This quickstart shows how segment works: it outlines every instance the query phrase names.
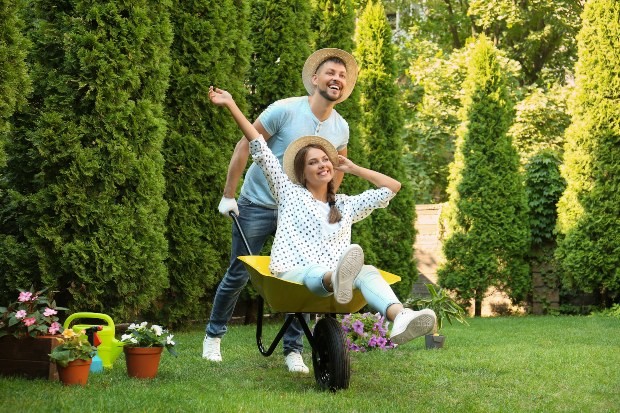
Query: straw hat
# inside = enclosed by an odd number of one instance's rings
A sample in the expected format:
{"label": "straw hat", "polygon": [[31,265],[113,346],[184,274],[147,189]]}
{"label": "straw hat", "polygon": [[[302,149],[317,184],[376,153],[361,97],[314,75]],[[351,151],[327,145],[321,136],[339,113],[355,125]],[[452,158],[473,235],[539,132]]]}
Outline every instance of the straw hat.
{"label": "straw hat", "polygon": [[316,144],[322,146],[325,150],[328,157],[334,166],[339,165],[338,152],[332,143],[325,139],[319,136],[309,135],[311,136],[303,136],[291,143],[287,148],[283,156],[283,169],[293,183],[300,184],[295,177],[294,165],[294,161],[297,154],[301,149],[311,144]]}
{"label": "straw hat", "polygon": [[311,55],[309,56],[304,65],[302,72],[302,79],[305,87],[309,94],[313,93],[315,87],[312,82],[312,78],[321,64],[326,60],[332,57],[336,57],[344,61],[347,71],[347,78],[346,85],[341,96],[335,103],[340,103],[349,97],[355,85],[358,75],[358,66],[353,56],[347,52],[336,48],[325,48],[316,51]]}

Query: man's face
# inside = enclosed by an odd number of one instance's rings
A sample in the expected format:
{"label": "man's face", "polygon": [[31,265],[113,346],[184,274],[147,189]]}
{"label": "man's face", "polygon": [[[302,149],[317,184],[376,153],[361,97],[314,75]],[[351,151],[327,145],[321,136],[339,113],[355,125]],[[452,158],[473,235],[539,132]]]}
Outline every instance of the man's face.
{"label": "man's face", "polygon": [[316,87],[318,93],[327,100],[332,101],[337,101],[341,97],[347,81],[346,74],[347,76],[346,68],[344,65],[334,62],[329,61],[322,64],[312,78],[313,83]]}

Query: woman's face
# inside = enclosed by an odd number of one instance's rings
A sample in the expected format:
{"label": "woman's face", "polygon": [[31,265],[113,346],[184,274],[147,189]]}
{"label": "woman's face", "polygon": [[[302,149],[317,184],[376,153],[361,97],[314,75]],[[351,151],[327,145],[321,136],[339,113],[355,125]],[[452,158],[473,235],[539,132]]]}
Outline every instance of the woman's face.
{"label": "woman's face", "polygon": [[306,180],[306,186],[313,186],[326,185],[333,179],[333,166],[327,154],[321,149],[311,147],[307,152],[305,159],[304,176]]}

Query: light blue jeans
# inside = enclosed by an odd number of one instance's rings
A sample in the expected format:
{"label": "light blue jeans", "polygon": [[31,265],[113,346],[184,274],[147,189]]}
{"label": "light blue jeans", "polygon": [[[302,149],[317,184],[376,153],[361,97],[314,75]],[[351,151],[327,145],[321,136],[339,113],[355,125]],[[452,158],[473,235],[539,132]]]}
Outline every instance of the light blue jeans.
{"label": "light blue jeans", "polygon": [[[249,275],[242,262],[237,257],[249,254],[237,229],[236,225],[232,222],[232,248],[229,267],[217,289],[209,321],[206,327],[206,333],[208,337],[222,337],[227,331],[227,324],[232,317],[233,311],[239,296],[249,279]],[[277,223],[277,210],[265,208],[254,204],[242,196],[238,198],[239,215],[238,219],[253,254],[259,254],[269,236],[275,234]],[[303,352],[303,331],[296,317],[283,336],[283,347],[285,355],[294,351],[299,353]],[[307,322],[310,316],[305,315]]]}
{"label": "light blue jeans", "polygon": [[[399,304],[400,302],[389,285],[374,266],[364,265],[354,282],[354,288],[359,289],[370,307],[384,316],[389,306],[393,304]],[[296,268],[284,273],[279,274],[279,277],[286,280],[303,284],[313,293],[321,297],[326,297],[334,293],[327,291],[322,281],[324,273],[332,270],[317,264],[313,264],[308,266]]]}

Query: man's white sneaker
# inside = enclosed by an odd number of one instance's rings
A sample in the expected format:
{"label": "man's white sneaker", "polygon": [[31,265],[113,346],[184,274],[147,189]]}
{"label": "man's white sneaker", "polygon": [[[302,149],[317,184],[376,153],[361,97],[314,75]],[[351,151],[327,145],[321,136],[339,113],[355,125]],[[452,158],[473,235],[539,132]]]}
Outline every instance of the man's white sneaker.
{"label": "man's white sneaker", "polygon": [[436,317],[435,312],[429,309],[425,309],[418,311],[414,311],[410,309],[404,309],[395,318],[391,332],[390,340],[394,343],[400,345],[405,343],[411,340],[429,333],[432,331],[436,322]]}
{"label": "man's white sneaker", "polygon": [[351,301],[353,294],[352,290],[354,281],[364,264],[364,254],[362,248],[356,244],[351,244],[343,253],[332,275],[332,281],[335,300],[341,304],[346,304]]}
{"label": "man's white sneaker", "polygon": [[288,368],[289,372],[299,373],[303,373],[305,374],[309,373],[309,369],[304,362],[301,354],[296,352],[291,352],[285,357],[285,361]]}
{"label": "man's white sneaker", "polygon": [[217,362],[221,362],[222,360],[220,349],[221,338],[211,338],[206,335],[203,344],[203,349],[202,358],[210,361]]}

